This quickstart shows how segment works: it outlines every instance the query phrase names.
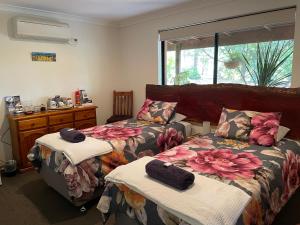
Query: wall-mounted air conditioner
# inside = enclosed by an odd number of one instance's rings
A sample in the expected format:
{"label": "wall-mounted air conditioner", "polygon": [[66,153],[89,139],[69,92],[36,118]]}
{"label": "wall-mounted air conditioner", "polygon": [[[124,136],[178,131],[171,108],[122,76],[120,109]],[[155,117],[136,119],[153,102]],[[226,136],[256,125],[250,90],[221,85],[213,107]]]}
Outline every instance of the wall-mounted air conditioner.
{"label": "wall-mounted air conditioner", "polygon": [[19,39],[34,40],[62,43],[68,43],[71,39],[71,33],[69,25],[65,23],[58,22],[54,20],[45,18],[33,17],[14,17],[12,20],[12,32],[13,38]]}

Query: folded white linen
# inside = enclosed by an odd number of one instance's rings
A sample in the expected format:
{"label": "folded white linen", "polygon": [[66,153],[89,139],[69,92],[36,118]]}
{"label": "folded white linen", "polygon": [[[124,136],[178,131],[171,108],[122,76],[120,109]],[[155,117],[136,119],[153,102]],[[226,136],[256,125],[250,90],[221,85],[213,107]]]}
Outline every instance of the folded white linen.
{"label": "folded white linen", "polygon": [[[123,166],[118,167],[107,175],[105,178],[108,181],[119,184],[124,184],[134,191],[142,195],[155,203],[164,209],[184,220],[192,225],[235,225],[242,212],[250,200],[250,196],[246,193],[238,188],[207,177],[195,174],[195,182],[190,188],[184,191],[179,191],[150,178],[145,171],[145,165],[155,158],[150,157],[144,157],[140,159]],[[99,204],[97,208],[101,208]]]}
{"label": "folded white linen", "polygon": [[48,134],[36,139],[36,143],[43,145],[49,148],[54,151],[64,152],[63,153],[70,162],[75,165],[87,159],[97,156],[103,155],[108,153],[112,151],[113,149],[111,145],[108,142],[94,138],[90,137],[86,137],[86,138],[83,142],[75,143],[67,142],[61,138],[59,133],[51,133],[53,134]]}

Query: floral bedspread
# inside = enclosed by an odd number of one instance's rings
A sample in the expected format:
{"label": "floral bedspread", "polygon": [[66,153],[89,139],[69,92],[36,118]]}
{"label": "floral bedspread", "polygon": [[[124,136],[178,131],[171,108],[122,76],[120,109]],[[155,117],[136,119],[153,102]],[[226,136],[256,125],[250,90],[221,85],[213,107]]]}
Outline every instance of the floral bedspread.
{"label": "floral bedspread", "polygon": [[[272,223],[276,215],[300,185],[300,143],[288,139],[284,139],[275,147],[267,147],[249,144],[244,142],[216,137],[212,134],[207,135],[209,136],[195,137],[181,145],[157,155],[155,157],[161,160],[171,162],[178,166],[186,169],[239,188],[246,192],[251,196],[251,200],[240,216],[237,222],[238,225],[267,225]],[[97,208],[103,213],[122,213],[126,214],[131,218],[132,224],[155,225],[187,225],[187,223],[159,207],[159,206],[123,185],[118,185],[110,183],[103,193]]]}
{"label": "floral bedspread", "polygon": [[108,141],[112,145],[113,149],[111,153],[86,160],[77,165],[72,165],[66,157],[60,152],[53,151],[46,147],[41,145],[36,145],[32,148],[31,152],[33,156],[32,163],[38,170],[43,161],[54,171],[63,175],[66,181],[70,197],[76,201],[81,201],[88,200],[93,194],[96,188],[103,188],[104,184],[104,176],[116,167],[130,162],[146,155],[152,156],[178,145],[182,143],[186,137],[185,132],[185,127],[179,123],[175,123],[164,125],[133,119],[131,119],[105,125],[97,126],[82,130],[82,132],[89,136]]}

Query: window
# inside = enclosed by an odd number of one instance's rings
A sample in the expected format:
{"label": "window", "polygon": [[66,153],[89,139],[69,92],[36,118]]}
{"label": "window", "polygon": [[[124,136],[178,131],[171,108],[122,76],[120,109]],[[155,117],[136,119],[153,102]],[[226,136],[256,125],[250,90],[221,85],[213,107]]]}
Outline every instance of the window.
{"label": "window", "polygon": [[214,37],[208,37],[197,40],[193,39],[184,41],[167,42],[166,48],[166,84],[175,84],[177,85],[189,83],[206,84],[213,83],[213,73],[212,73],[214,66]]}
{"label": "window", "polygon": [[290,87],[291,80],[293,53],[294,42],[292,38],[294,33],[294,25],[280,25],[276,26],[260,28],[236,32],[219,34],[218,75],[217,79],[218,83],[238,83],[252,85],[269,86],[286,87]]}
{"label": "window", "polygon": [[[198,36],[174,38],[166,38],[164,52],[165,50],[164,76],[165,84],[170,85],[178,85],[190,83],[202,84],[225,83],[235,83],[251,85],[286,87],[290,87],[291,81],[293,54],[294,42],[293,38],[294,34],[294,21],[281,23],[280,21],[275,23],[258,25],[235,30],[228,30],[214,33],[205,37]],[[186,35],[186,30],[181,33]]]}

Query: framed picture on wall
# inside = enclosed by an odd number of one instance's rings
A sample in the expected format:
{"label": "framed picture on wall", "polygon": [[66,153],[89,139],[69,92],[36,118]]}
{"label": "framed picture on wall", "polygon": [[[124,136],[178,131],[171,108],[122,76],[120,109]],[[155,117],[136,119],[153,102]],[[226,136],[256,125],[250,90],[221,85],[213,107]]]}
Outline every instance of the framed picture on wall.
{"label": "framed picture on wall", "polygon": [[8,113],[22,113],[23,111],[23,105],[22,107],[20,96],[8,96],[4,97],[4,98],[6,106],[6,109]]}
{"label": "framed picture on wall", "polygon": [[52,53],[36,52],[32,52],[31,55],[32,61],[50,62],[56,62],[56,53]]}

